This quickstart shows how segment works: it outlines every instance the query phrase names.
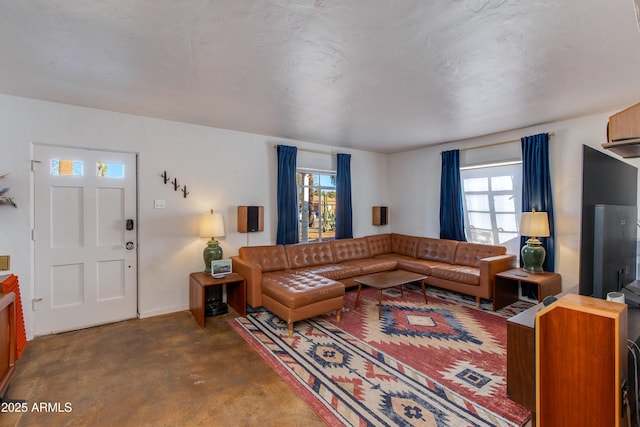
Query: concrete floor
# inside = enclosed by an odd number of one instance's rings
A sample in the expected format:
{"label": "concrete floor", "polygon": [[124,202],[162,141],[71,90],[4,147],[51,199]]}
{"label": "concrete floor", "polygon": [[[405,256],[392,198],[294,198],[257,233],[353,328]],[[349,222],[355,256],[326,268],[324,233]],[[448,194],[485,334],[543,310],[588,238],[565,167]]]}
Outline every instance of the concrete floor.
{"label": "concrete floor", "polygon": [[226,322],[236,314],[230,309],[230,314],[207,318],[205,329],[200,329],[189,311],[145,319],[138,319],[35,339],[29,342],[12,378],[6,398],[26,400],[26,413],[5,412],[21,408],[3,402],[0,426],[299,426],[312,427],[325,425],[320,419]]}

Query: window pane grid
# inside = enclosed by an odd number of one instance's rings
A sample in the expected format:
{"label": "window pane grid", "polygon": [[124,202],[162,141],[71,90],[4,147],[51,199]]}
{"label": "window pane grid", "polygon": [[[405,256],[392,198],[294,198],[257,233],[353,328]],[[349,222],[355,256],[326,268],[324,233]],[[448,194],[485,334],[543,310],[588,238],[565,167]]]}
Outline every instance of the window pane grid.
{"label": "window pane grid", "polygon": [[332,240],[335,238],[335,208],[336,202],[335,198],[336,194],[335,187],[335,175],[304,172],[298,172],[297,174],[299,209],[299,218],[300,242],[308,242]]}
{"label": "window pane grid", "polygon": [[520,200],[521,164],[462,170],[461,175],[463,186],[463,194],[465,225],[468,241],[486,244],[499,244],[507,246],[507,253],[519,253],[519,236],[518,227],[520,212]]}

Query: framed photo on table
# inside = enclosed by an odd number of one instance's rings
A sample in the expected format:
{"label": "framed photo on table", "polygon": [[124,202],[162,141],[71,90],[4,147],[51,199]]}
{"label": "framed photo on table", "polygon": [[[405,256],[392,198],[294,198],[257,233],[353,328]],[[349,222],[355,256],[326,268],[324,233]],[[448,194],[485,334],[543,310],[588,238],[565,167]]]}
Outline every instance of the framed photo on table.
{"label": "framed photo on table", "polygon": [[221,278],[228,274],[232,272],[232,264],[231,259],[223,259],[219,260],[211,260],[211,273],[214,278]]}

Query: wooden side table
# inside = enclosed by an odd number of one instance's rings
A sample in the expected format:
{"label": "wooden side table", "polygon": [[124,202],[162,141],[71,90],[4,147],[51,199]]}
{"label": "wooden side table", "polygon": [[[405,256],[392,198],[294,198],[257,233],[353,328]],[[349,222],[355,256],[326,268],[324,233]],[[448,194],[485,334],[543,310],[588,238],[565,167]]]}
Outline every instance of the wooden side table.
{"label": "wooden side table", "polygon": [[236,273],[231,273],[222,278],[214,278],[211,273],[201,272],[195,272],[190,274],[190,310],[198,324],[204,329],[205,323],[205,314],[206,288],[210,286],[219,286],[226,285],[227,289],[227,302],[236,312],[242,316],[246,316],[246,283],[244,278]]}
{"label": "wooden side table", "polygon": [[503,271],[496,274],[494,281],[493,292],[493,311],[497,310],[517,301],[518,301],[518,287],[519,283],[527,283],[537,286],[538,294],[538,302],[540,302],[546,297],[550,295],[556,295],[562,292],[562,282],[560,274],[551,272],[531,273],[519,268]]}

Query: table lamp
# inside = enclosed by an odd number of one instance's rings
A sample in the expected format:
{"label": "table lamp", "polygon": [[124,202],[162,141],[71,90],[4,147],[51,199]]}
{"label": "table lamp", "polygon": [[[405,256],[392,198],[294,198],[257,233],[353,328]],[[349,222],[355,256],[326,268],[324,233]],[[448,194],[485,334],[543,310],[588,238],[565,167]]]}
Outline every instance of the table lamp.
{"label": "table lamp", "polygon": [[225,235],[223,214],[212,211],[208,214],[203,215],[200,226],[200,237],[210,238],[203,252],[203,256],[205,265],[205,272],[211,272],[211,260],[222,260],[223,253],[222,249],[219,245],[219,242],[214,238],[226,236]]}
{"label": "table lamp", "polygon": [[542,265],[546,256],[546,252],[541,242],[537,237],[550,237],[549,222],[547,212],[536,212],[534,208],[531,212],[524,212],[521,214],[520,229],[521,236],[531,236],[521,250],[521,258],[523,262],[523,268],[530,272],[543,272]]}

